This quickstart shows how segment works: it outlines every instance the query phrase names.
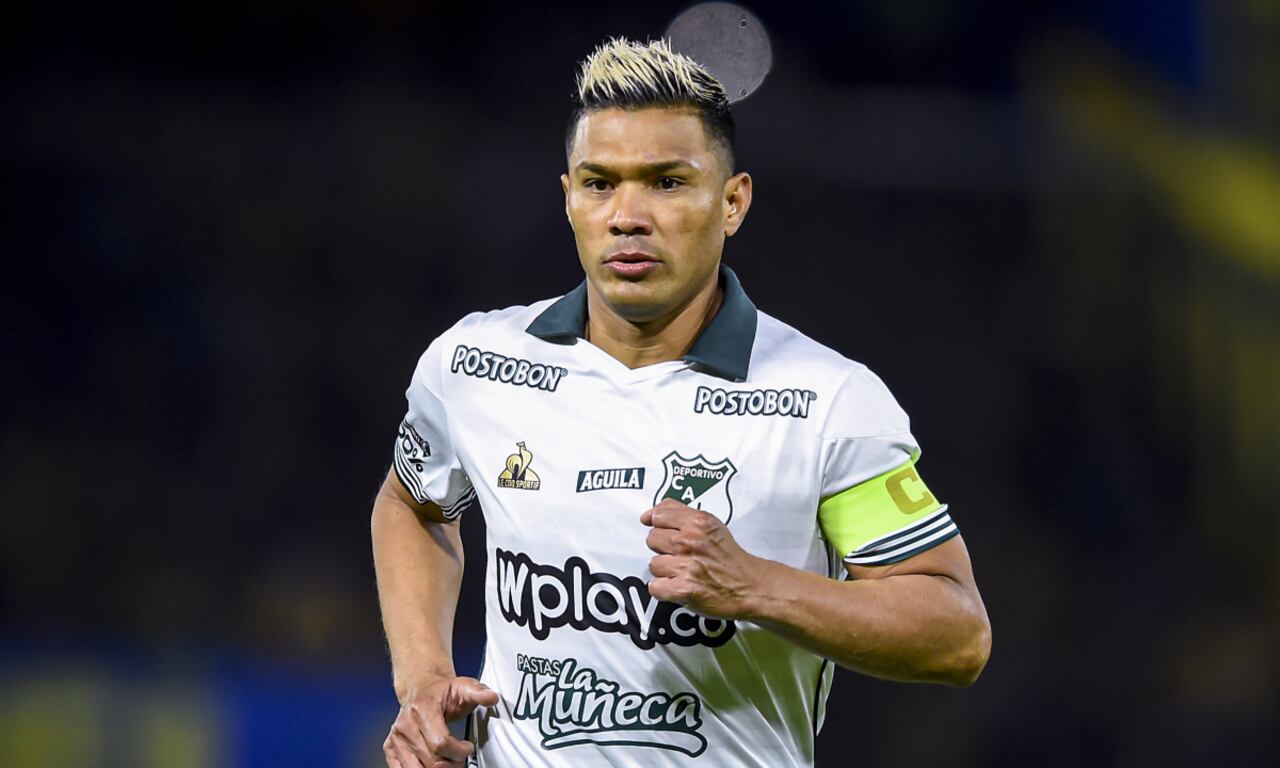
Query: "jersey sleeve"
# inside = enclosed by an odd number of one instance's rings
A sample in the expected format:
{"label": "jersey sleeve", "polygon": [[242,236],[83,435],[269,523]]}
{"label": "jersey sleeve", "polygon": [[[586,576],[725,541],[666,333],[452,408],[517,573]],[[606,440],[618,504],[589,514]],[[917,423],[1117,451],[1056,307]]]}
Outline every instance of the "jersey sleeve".
{"label": "jersey sleeve", "polygon": [[441,339],[437,339],[420,358],[406,392],[407,412],[400,426],[394,449],[394,468],[400,481],[419,503],[435,503],[441,508],[445,517],[455,519],[475,500],[475,490],[461,466],[452,441],[446,405],[441,395]]}
{"label": "jersey sleeve", "polygon": [[861,367],[850,375],[837,393],[824,428],[822,455],[823,466],[822,487],[818,515],[822,534],[848,564],[869,566],[893,564],[945,542],[959,532],[943,505],[925,485],[915,466],[921,451],[909,429],[909,419],[877,376]]}

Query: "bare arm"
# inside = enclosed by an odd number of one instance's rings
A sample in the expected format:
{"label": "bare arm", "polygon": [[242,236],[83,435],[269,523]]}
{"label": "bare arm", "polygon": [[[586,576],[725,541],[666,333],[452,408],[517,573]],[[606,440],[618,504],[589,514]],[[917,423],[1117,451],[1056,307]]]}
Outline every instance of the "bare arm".
{"label": "bare arm", "polygon": [[375,499],[371,522],[374,560],[383,623],[391,655],[395,691],[402,708],[383,747],[389,767],[398,768],[430,768],[447,760],[463,760],[473,747],[449,735],[446,722],[467,715],[477,704],[495,704],[497,696],[472,678],[457,677],[452,663],[451,638],[463,567],[463,548],[457,524],[445,520],[438,506],[417,504],[393,472],[389,472]]}
{"label": "bare arm", "polygon": [[853,580],[840,582],[757,557],[758,578],[743,607],[743,618],[762,624],[790,640],[851,669],[874,676],[908,682],[936,682],[963,686],[974,682],[989,658],[990,628],[985,609],[973,578],[969,556],[962,540],[958,537],[897,564],[873,567],[846,566]]}
{"label": "bare arm", "polygon": [[989,655],[991,634],[987,615],[976,586],[966,548],[959,537],[894,565],[871,567],[846,566],[853,580],[839,582],[746,553],[717,518],[669,500],[645,513],[641,521],[653,527],[647,543],[658,554],[652,559],[650,591],[657,598],[676,601],[708,615],[755,622],[806,648],[853,670],[892,680],[968,685],[978,677]]}
{"label": "bare arm", "polygon": [[409,692],[441,678],[454,676],[451,647],[451,636],[463,569],[463,547],[457,524],[445,522],[438,505],[418,505],[391,470],[384,481],[375,499],[371,522],[374,561],[383,623],[390,651],[397,698],[403,703]]}

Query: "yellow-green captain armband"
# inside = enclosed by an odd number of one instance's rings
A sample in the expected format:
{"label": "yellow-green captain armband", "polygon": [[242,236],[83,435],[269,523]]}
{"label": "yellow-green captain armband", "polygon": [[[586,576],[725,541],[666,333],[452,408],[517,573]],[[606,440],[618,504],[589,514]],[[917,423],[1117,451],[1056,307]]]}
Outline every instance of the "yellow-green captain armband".
{"label": "yellow-green captain armband", "polygon": [[843,557],[845,563],[856,565],[885,565],[901,561],[940,544],[958,534],[958,529],[948,514],[946,505],[940,503],[925,485],[915,467],[918,453],[903,465],[829,497],[821,502],[818,511],[820,527],[825,537]]}

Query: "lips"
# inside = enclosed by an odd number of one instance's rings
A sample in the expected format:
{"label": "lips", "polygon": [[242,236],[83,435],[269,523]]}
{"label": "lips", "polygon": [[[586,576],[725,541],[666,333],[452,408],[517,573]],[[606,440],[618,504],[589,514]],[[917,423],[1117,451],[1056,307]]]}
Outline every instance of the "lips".
{"label": "lips", "polygon": [[634,251],[613,253],[605,259],[605,267],[619,277],[628,278],[639,278],[658,267],[661,263],[655,255],[644,252]]}
{"label": "lips", "polygon": [[606,259],[606,263],[629,263],[656,262],[658,259],[653,255],[645,252],[635,251],[621,252],[609,255]]}

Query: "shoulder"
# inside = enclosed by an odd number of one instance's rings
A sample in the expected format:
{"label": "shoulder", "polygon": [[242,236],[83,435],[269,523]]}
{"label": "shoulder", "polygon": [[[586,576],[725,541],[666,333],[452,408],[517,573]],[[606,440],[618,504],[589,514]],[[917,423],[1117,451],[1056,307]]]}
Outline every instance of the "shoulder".
{"label": "shoulder", "polygon": [[556,297],[532,302],[527,305],[515,305],[503,308],[472,312],[462,317],[429,343],[428,348],[451,348],[459,344],[473,346],[483,343],[498,343],[509,344],[513,342],[524,343],[529,336],[525,331],[535,318],[561,297]]}
{"label": "shoulder", "polygon": [[533,302],[527,305],[515,305],[494,310],[472,312],[459,320],[441,336],[478,337],[500,337],[510,335],[524,336],[527,326],[560,297],[554,297]]}
{"label": "shoulder", "polygon": [[875,377],[865,365],[849,358],[809,337],[782,321],[763,312],[758,312],[758,322],[755,342],[752,352],[751,367],[752,377],[785,374],[815,383],[819,383],[828,389],[834,381],[843,384],[845,379],[858,379],[868,376]]}
{"label": "shoulder", "polygon": [[783,377],[815,392],[829,429],[836,435],[853,436],[893,433],[908,430],[907,417],[881,378],[867,366],[809,337],[786,323],[759,311],[757,334],[751,362],[752,379],[776,380]]}
{"label": "shoulder", "polygon": [[438,379],[440,371],[460,358],[485,355],[519,355],[536,339],[525,332],[529,324],[550,305],[559,297],[492,310],[472,312],[464,316],[432,340],[421,355],[416,373],[429,384]]}

